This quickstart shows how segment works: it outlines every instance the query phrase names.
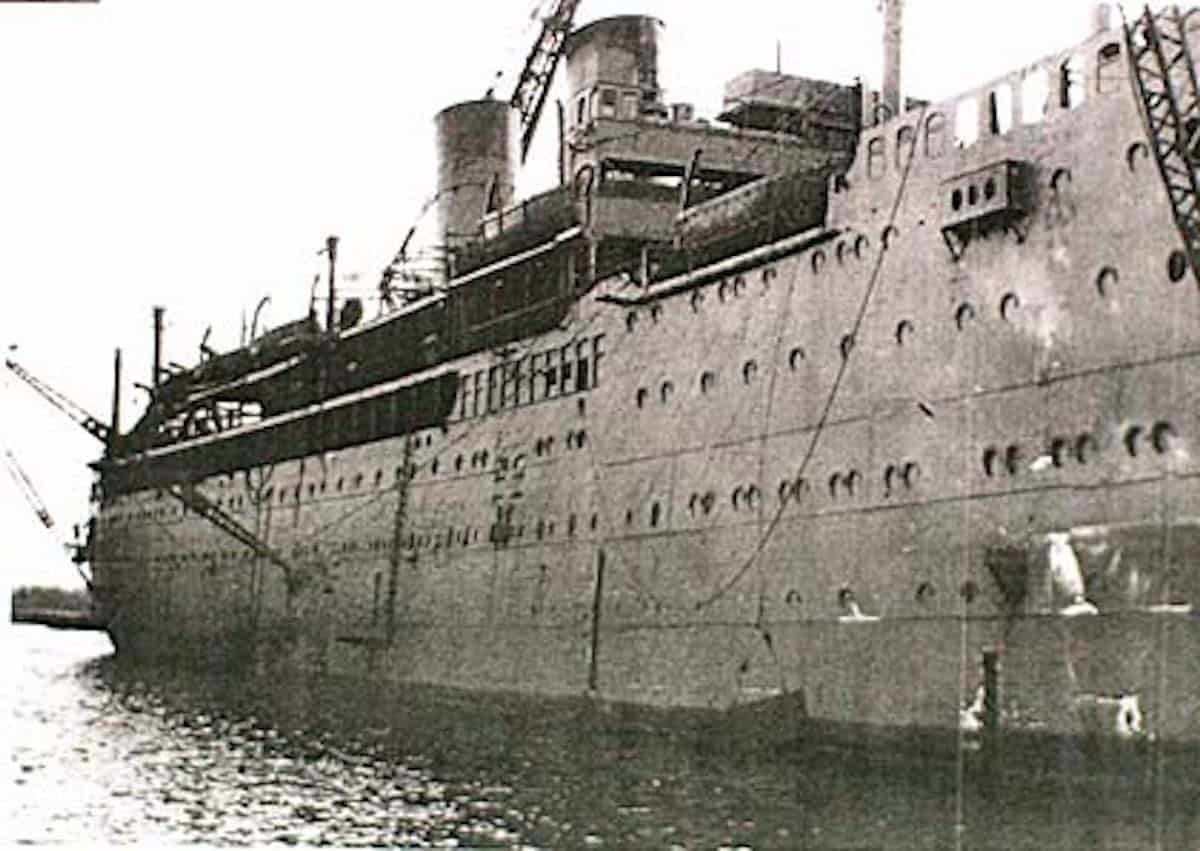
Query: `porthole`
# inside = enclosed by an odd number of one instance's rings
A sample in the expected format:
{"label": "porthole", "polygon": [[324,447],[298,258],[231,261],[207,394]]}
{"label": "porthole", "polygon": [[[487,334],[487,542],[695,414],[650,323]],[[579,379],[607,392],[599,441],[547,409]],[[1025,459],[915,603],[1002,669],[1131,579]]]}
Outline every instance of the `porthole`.
{"label": "porthole", "polygon": [[1151,443],[1153,447],[1158,454],[1166,454],[1170,449],[1172,440],[1176,435],[1174,427],[1168,422],[1159,422],[1154,424],[1151,430]]}
{"label": "porthole", "polygon": [[693,311],[698,312],[704,301],[704,294],[702,290],[694,290],[690,297],[690,304]]}
{"label": "porthole", "polygon": [[1004,464],[1006,471],[1011,475],[1017,475],[1020,471],[1022,463],[1023,454],[1020,446],[1014,444],[1007,447],[1005,451]]}
{"label": "porthole", "polygon": [[961,188],[955,188],[951,194],[951,206],[953,211],[958,212],[960,211],[963,205],[963,194]]}
{"label": "porthole", "polygon": [[901,477],[906,488],[913,489],[921,477],[921,469],[919,464],[915,462],[909,462],[903,465],[901,472]]}
{"label": "porthole", "polygon": [[970,604],[974,602],[978,595],[979,590],[977,584],[971,580],[966,580],[960,587],[960,594],[966,603]]}
{"label": "porthole", "polygon": [[928,582],[923,582],[918,585],[915,595],[915,598],[918,603],[930,603],[936,596],[936,591],[933,585]]}
{"label": "porthole", "polygon": [[964,302],[957,307],[955,314],[955,319],[956,325],[959,331],[963,331],[967,323],[974,319],[976,314],[974,307],[968,302]]}
{"label": "porthole", "polygon": [[883,477],[884,490],[883,495],[885,499],[892,495],[893,483],[898,471],[895,465],[889,464],[885,469]]}
{"label": "porthole", "polygon": [[674,390],[674,384],[670,381],[666,381],[661,385],[660,392],[660,400],[665,404],[669,402]]}
{"label": "porthole", "polygon": [[1056,169],[1053,173],[1050,182],[1051,189],[1056,193],[1058,193],[1073,181],[1072,171],[1066,167]]}
{"label": "porthole", "polygon": [[746,284],[743,276],[739,275],[733,279],[732,290],[734,295],[739,296],[744,292]]}
{"label": "porthole", "polygon": [[715,508],[716,502],[716,494],[712,491],[708,491],[701,497],[701,505],[703,510],[706,515],[710,513]]}
{"label": "porthole", "polygon": [[838,490],[842,480],[842,474],[839,472],[835,472],[829,477],[828,486],[831,497],[836,498],[838,494]]}
{"label": "porthole", "polygon": [[764,268],[761,275],[761,279],[764,286],[768,286],[776,279],[778,272],[774,266],[769,266]]}
{"label": "porthole", "polygon": [[1169,278],[1171,282],[1179,282],[1187,274],[1187,259],[1183,251],[1175,250],[1169,255],[1167,268]]}
{"label": "porthole", "polygon": [[626,315],[625,324],[628,332],[632,333],[636,327],[638,318],[636,312],[631,311]]}
{"label": "porthole", "polygon": [[730,288],[729,282],[726,280],[722,280],[717,288],[718,301],[724,302],[728,299]]}
{"label": "porthole", "polygon": [[1097,290],[1100,297],[1105,298],[1114,294],[1116,286],[1119,281],[1119,274],[1115,268],[1111,266],[1104,266],[1097,276],[1096,283]]}
{"label": "porthole", "polygon": [[660,321],[662,313],[662,307],[658,304],[651,305],[650,312],[651,320],[656,323]]}
{"label": "porthole", "polygon": [[716,379],[716,374],[710,371],[705,371],[700,378],[700,389],[702,393],[706,394],[712,390],[715,385]]}
{"label": "porthole", "polygon": [[756,377],[757,373],[757,365],[755,361],[749,360],[743,366],[742,371],[744,383],[748,385],[752,383]]}
{"label": "porthole", "polygon": [[788,360],[789,366],[792,371],[798,370],[800,365],[806,358],[805,350],[801,347],[795,347],[790,350]]}
{"label": "porthole", "polygon": [[1132,457],[1137,457],[1139,442],[1144,431],[1142,427],[1138,425],[1134,425],[1127,430],[1124,437],[1124,444],[1128,454]]}
{"label": "porthole", "polygon": [[1149,159],[1149,149],[1145,142],[1138,141],[1133,143],[1127,148],[1126,155],[1127,166],[1131,172],[1136,172],[1140,161]]}
{"label": "porthole", "polygon": [[881,243],[885,251],[889,249],[899,234],[898,229],[894,226],[889,225],[881,232]]}
{"label": "porthole", "polygon": [[1075,447],[1075,455],[1078,462],[1084,465],[1094,458],[1098,451],[1098,445],[1096,439],[1089,433],[1083,433],[1076,438]]}
{"label": "porthole", "polygon": [[914,325],[911,320],[905,319],[900,322],[897,326],[895,334],[897,344],[903,346],[910,338],[914,330]]}
{"label": "porthole", "polygon": [[839,348],[841,355],[844,360],[848,359],[855,346],[855,339],[853,334],[845,334],[842,338],[839,344]]}
{"label": "porthole", "polygon": [[1009,292],[1002,297],[999,308],[1001,317],[1005,320],[1010,320],[1014,312],[1019,308],[1021,303],[1019,296],[1015,293]]}
{"label": "porthole", "polygon": [[839,264],[844,264],[847,252],[848,252],[849,248],[845,242],[838,242],[836,249],[836,258]]}
{"label": "porthole", "polygon": [[792,488],[792,481],[785,479],[779,483],[778,493],[779,501],[783,504],[787,504],[793,495]]}
{"label": "porthole", "polygon": [[1052,464],[1057,468],[1061,468],[1064,463],[1064,457],[1067,451],[1068,443],[1068,439],[1061,437],[1056,437],[1050,442],[1049,452]]}
{"label": "porthole", "polygon": [[983,189],[984,200],[990,202],[995,198],[997,191],[997,186],[994,178],[990,177],[985,181]]}
{"label": "porthole", "polygon": [[984,449],[982,457],[982,462],[985,473],[988,477],[994,476],[996,472],[996,464],[999,454],[997,447],[990,446]]}
{"label": "porthole", "polygon": [[862,476],[857,470],[851,470],[845,476],[843,480],[844,485],[847,492],[850,496],[854,496],[858,491]]}
{"label": "porthole", "polygon": [[865,235],[859,235],[854,242],[854,253],[857,259],[862,259],[869,245],[869,241]]}
{"label": "porthole", "polygon": [[815,275],[819,275],[822,271],[826,263],[826,256],[824,250],[817,250],[813,252],[811,259],[811,264],[812,270]]}
{"label": "porthole", "polygon": [[744,496],[743,487],[739,485],[735,487],[731,494],[731,498],[730,499],[732,507],[736,510],[740,509]]}
{"label": "porthole", "polygon": [[644,407],[648,396],[648,390],[643,387],[636,390],[636,406],[640,409]]}

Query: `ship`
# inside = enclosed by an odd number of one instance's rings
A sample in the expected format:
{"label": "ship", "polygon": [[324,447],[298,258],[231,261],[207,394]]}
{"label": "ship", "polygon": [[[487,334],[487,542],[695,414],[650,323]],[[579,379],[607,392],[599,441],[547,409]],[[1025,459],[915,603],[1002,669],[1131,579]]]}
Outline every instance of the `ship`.
{"label": "ship", "polygon": [[[327,307],[183,369],[155,361],[151,404],[132,428],[104,427],[86,544],[96,598],[119,656],[229,666],[249,663],[486,694],[759,719],[788,729],[957,742],[1080,740],[1119,751],[1200,740],[1200,457],[1200,368],[1200,89],[1195,78],[1200,16],[1171,7],[1118,21],[1102,7],[1083,41],[941,102],[907,98],[900,87],[901,2],[886,2],[883,89],[755,69],[730,80],[715,120],[665,99],[658,68],[660,22],[633,14],[573,25],[576,3],[557,3],[516,97],[456,103],[438,114],[437,264],[414,272],[401,255],[380,281],[385,308],[378,317],[336,293],[337,239],[329,238]],[[569,95],[560,108],[558,186],[518,200],[514,174],[560,58]]]}

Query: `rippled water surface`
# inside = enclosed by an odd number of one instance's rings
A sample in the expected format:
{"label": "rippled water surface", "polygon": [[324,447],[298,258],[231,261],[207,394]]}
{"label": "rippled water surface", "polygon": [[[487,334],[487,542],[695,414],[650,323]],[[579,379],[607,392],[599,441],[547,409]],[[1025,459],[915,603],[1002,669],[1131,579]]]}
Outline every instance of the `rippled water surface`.
{"label": "rippled water surface", "polygon": [[[645,724],[618,723],[588,708],[538,707],[425,691],[379,689],[364,683],[263,680],[133,669],[116,663],[104,636],[5,626],[6,705],[12,750],[1,831],[9,841],[76,844],[353,845],[543,848],[633,847],[638,848],[1200,848],[1200,808],[1190,793],[1144,796],[1115,781],[1087,778],[1071,784],[959,782],[954,765],[918,766],[864,760],[860,753],[728,750],[703,736]],[[1175,766],[1194,774],[1200,766]]]}

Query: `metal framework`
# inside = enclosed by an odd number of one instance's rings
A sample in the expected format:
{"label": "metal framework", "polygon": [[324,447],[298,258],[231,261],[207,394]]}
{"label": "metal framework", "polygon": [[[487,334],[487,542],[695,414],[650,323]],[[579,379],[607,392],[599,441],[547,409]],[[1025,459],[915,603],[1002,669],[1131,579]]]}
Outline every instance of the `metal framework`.
{"label": "metal framework", "polygon": [[525,162],[559,62],[581,0],[559,0],[549,15],[544,18],[541,34],[531,49],[510,101],[520,114],[521,134],[521,163]]}
{"label": "metal framework", "polygon": [[1190,49],[1187,42],[1187,20],[1176,5],[1154,14],[1147,5],[1143,13],[1131,23],[1126,21],[1125,32],[1130,72],[1142,105],[1148,140],[1170,201],[1176,226],[1186,247],[1186,256],[1195,280],[1200,284],[1200,187],[1195,168],[1200,150],[1200,90]]}
{"label": "metal framework", "polygon": [[30,386],[40,395],[79,425],[95,438],[103,443],[108,444],[111,437],[111,428],[99,420],[70,399],[34,376],[12,359],[6,359],[5,364],[8,369]]}

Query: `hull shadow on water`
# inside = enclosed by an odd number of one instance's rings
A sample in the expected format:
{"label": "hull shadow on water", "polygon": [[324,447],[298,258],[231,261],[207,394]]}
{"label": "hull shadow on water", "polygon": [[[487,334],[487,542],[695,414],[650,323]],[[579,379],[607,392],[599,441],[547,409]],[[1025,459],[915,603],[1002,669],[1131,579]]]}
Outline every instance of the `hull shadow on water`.
{"label": "hull shadow on water", "polygon": [[100,711],[89,723],[104,735],[129,740],[121,758],[135,767],[128,788],[111,790],[134,798],[146,831],[178,841],[225,843],[357,844],[576,847],[931,848],[1104,848],[1191,847],[1200,838],[1193,770],[1176,757],[1160,765],[1140,759],[1125,770],[1092,773],[1087,752],[1058,744],[1050,762],[1060,770],[1035,770],[1022,753],[997,761],[970,754],[961,762],[952,750],[836,744],[822,733],[783,746],[770,737],[729,737],[713,717],[633,712],[584,700],[549,703],[505,696],[488,697],[427,687],[399,687],[327,677],[199,673],[125,663],[108,656],[82,664],[74,675]]}

